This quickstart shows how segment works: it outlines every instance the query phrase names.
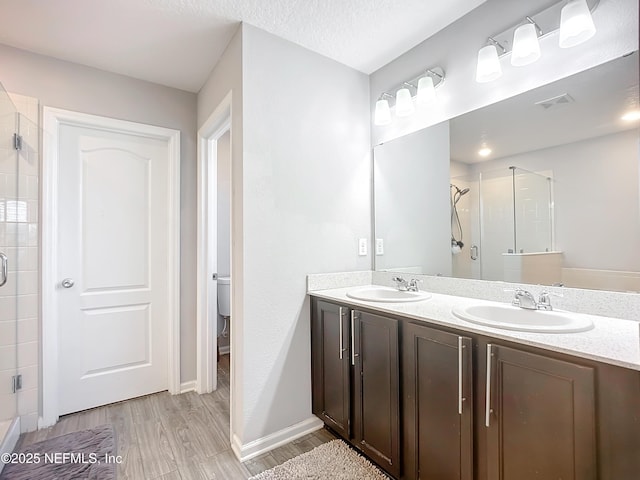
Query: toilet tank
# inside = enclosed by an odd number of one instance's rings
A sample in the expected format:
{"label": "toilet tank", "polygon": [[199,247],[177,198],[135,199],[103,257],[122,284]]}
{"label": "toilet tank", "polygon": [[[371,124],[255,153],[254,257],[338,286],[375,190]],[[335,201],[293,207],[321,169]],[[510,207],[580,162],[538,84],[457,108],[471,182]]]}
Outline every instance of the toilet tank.
{"label": "toilet tank", "polygon": [[230,317],[230,277],[218,277],[217,282],[218,313],[224,317]]}

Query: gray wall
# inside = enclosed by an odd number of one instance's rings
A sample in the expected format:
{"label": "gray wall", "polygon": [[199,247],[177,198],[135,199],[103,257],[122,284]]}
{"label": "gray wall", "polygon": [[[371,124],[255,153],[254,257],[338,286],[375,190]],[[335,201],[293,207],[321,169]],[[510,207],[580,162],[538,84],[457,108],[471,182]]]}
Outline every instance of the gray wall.
{"label": "gray wall", "polygon": [[244,279],[243,352],[241,356],[243,403],[241,440],[244,444],[311,418],[309,304],[306,294],[306,275],[310,273],[370,269],[371,256],[358,256],[358,238],[370,237],[370,177],[371,173],[368,76],[254,27],[243,25],[243,114],[244,136],[243,146],[244,230]]}
{"label": "gray wall", "polygon": [[196,167],[196,95],[191,93],[55,59],[0,45],[0,80],[8,91],[37,98],[42,105],[176,129],[181,131],[181,299],[180,303],[181,319],[181,382],[195,379],[195,251],[192,246],[195,242],[196,222],[195,205]]}

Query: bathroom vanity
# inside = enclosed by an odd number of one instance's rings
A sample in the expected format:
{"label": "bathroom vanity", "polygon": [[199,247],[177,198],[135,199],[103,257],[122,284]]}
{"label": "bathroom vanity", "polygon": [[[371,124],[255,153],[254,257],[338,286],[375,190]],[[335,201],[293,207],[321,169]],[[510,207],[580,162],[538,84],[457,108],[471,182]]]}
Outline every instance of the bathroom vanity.
{"label": "bathroom vanity", "polygon": [[313,411],[325,424],[393,476],[402,479],[523,480],[534,479],[615,480],[639,478],[640,466],[640,344],[637,322],[591,316],[595,328],[585,332],[556,334],[509,331],[465,322],[451,314],[451,309],[487,301],[437,294],[426,300],[410,303],[367,302],[346,296],[353,287],[311,291],[312,391]]}

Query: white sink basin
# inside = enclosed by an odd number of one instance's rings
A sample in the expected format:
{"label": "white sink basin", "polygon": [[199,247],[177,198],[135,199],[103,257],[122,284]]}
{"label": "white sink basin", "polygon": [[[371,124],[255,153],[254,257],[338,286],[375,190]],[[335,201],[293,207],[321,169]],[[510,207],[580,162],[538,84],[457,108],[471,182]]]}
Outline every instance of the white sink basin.
{"label": "white sink basin", "polygon": [[523,309],[519,307],[508,305],[491,305],[483,304],[459,308],[453,308],[452,313],[459,318],[474,323],[502,329],[530,332],[549,333],[570,333],[586,331],[593,328],[593,322],[586,316],[560,310],[548,311]]}
{"label": "white sink basin", "polygon": [[373,286],[368,286],[355,289],[347,292],[346,296],[354,299],[375,302],[399,303],[408,302],[415,302],[425,300],[431,298],[431,294],[424,292],[400,291],[392,288]]}

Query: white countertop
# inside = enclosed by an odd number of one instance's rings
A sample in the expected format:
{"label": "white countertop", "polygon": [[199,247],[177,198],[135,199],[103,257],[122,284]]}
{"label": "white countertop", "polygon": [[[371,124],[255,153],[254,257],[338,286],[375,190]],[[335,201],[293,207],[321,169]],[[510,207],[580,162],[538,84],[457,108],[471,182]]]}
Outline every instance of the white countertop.
{"label": "white countertop", "polygon": [[345,294],[356,287],[308,291],[309,295],[345,304],[364,307],[381,312],[400,315],[411,319],[424,321],[436,325],[441,325],[512,342],[541,348],[640,371],[640,322],[592,315],[586,315],[593,321],[594,329],[585,332],[573,333],[536,333],[505,330],[467,322],[454,316],[450,311],[455,307],[462,308],[472,305],[497,303],[484,300],[433,293],[431,298],[423,301],[407,303],[388,303],[363,301],[350,298]]}

